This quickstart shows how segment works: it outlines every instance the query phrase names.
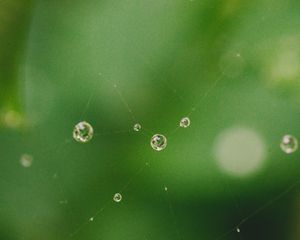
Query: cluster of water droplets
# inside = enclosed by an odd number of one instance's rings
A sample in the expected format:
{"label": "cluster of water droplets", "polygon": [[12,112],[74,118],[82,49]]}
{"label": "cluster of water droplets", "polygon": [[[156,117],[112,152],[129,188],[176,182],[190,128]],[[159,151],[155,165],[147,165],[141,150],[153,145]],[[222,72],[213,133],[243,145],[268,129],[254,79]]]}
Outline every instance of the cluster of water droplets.
{"label": "cluster of water droplets", "polygon": [[[82,121],[76,124],[73,130],[73,137],[77,142],[86,143],[90,141],[93,137],[94,132],[93,127],[87,121]],[[294,153],[298,148],[298,142],[297,138],[288,134],[283,136],[280,145],[281,150],[287,154]],[[162,134],[158,133],[151,136],[150,144],[153,149],[157,151],[161,151],[166,148],[168,143],[167,138]],[[32,163],[33,159],[29,154],[23,154],[20,159],[21,165],[25,167],[30,167]],[[189,117],[183,117],[179,123],[179,128],[187,128],[191,125],[191,121]],[[113,196],[113,201],[117,203],[122,202],[122,197],[121,193],[115,193]],[[139,123],[135,123],[133,126],[133,131],[138,132],[142,130],[142,125]],[[236,228],[236,232],[240,233],[240,228]],[[89,221],[94,221],[93,216]],[[165,191],[168,191],[167,187],[164,187]]]}
{"label": "cluster of water droplets", "polygon": [[[75,125],[73,132],[73,138],[77,141],[82,143],[86,143],[90,141],[93,137],[94,132],[93,127],[87,121],[82,121]],[[285,134],[282,138],[280,145],[282,151],[288,154],[294,153],[298,148],[298,142],[297,138],[289,134]],[[152,149],[159,151],[164,150],[167,146],[167,138],[163,134],[157,133],[152,136],[150,142]],[[20,163],[25,167],[30,167],[32,163],[32,157],[25,154],[20,157]],[[183,128],[187,128],[191,125],[191,121],[189,117],[183,117],[179,123],[179,127]],[[138,132],[142,130],[142,126],[139,122],[133,125],[133,131]]]}
{"label": "cluster of water droplets", "polygon": [[[164,150],[167,146],[167,138],[162,134],[156,134],[152,136],[150,143],[151,146],[154,150],[159,151]],[[185,117],[180,120],[179,125],[180,127],[185,128],[189,127],[191,123],[190,119],[187,117]]]}
{"label": "cluster of water droplets", "polygon": [[[94,132],[93,127],[89,123],[85,121],[82,121],[75,125],[75,126],[73,130],[73,138],[78,142],[84,143],[88,142],[92,139]],[[167,138],[162,134],[154,134],[151,139],[150,144],[153,149],[157,151],[161,151],[167,147]],[[189,127],[191,122],[189,118],[185,117],[180,120],[179,125],[180,127],[185,128]],[[136,123],[135,125],[134,123],[133,130],[136,132],[142,131],[142,127],[140,123]]]}

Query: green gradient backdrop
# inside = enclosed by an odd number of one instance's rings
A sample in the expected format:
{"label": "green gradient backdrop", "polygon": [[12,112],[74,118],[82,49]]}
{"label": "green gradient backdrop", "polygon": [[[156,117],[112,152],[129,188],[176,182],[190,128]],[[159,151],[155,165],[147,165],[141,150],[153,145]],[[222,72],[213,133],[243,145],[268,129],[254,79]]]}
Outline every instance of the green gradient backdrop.
{"label": "green gradient backdrop", "polygon": [[[1,0],[0,5],[0,108],[1,112],[0,147],[1,152],[0,199],[0,239],[11,240],[93,239],[114,240],[221,239],[300,239],[299,224],[299,186],[295,184],[299,178],[299,152],[289,155],[283,153],[278,146],[282,137],[287,132],[300,138],[300,28],[300,3],[295,0],[270,0],[252,1],[230,0],[223,1],[153,0],[95,1],[45,0],[35,1]],[[259,167],[246,176],[235,176],[232,172],[224,171],[216,159],[216,140],[229,129],[242,129],[255,133],[265,146],[265,154]],[[72,131],[75,124],[84,119],[94,126],[95,136],[89,144],[79,144],[72,139]],[[154,152],[149,145],[151,136],[156,133],[166,134],[169,146],[162,152]],[[233,158],[235,152],[241,152],[241,170],[247,162],[243,162],[243,155],[254,156],[238,141],[229,152],[229,158]],[[18,161],[23,153],[31,154],[34,159],[31,168],[23,168]],[[192,120],[191,128],[177,129],[179,120],[188,114]],[[123,201],[118,204],[112,201],[113,194],[122,191]],[[143,130],[137,133],[131,129],[136,121],[142,125]],[[241,232],[225,233],[241,223]],[[93,216],[94,222],[88,221]]]}

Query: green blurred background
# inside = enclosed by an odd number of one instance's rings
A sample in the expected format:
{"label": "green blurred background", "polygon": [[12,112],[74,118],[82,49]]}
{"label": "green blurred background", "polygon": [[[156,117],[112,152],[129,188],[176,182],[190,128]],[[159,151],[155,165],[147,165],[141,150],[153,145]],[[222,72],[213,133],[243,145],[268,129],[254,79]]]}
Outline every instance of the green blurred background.
{"label": "green blurred background", "polygon": [[[94,0],[0,0],[0,170],[0,240],[101,239],[105,240],[228,239],[263,239],[300,240],[299,151],[289,155],[281,151],[279,145],[283,135],[290,134],[300,138],[300,2],[295,0],[256,0],[252,1],[232,0],[128,0],[122,1]],[[74,125],[85,119],[94,127],[95,135],[91,142],[82,145],[71,138]],[[168,146],[164,151],[156,152],[150,147],[150,137],[160,132],[168,137]],[[190,116],[191,126],[185,129],[178,128],[180,118]],[[33,158],[30,168],[19,163],[25,153]],[[113,202],[112,196],[121,191],[123,198],[120,203]],[[138,121],[142,126],[142,131],[134,132],[132,128]]]}

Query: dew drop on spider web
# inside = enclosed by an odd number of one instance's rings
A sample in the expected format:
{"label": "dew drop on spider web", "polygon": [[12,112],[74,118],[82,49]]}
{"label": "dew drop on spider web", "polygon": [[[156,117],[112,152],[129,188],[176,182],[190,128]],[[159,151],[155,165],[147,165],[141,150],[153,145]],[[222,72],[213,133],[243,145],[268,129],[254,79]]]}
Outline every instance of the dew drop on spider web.
{"label": "dew drop on spider web", "polygon": [[133,130],[137,132],[141,130],[142,128],[142,126],[138,123],[137,123],[133,126]]}
{"label": "dew drop on spider web", "polygon": [[122,195],[119,193],[115,193],[113,197],[113,200],[118,203],[119,201],[120,203],[122,199]]}
{"label": "dew drop on spider web", "polygon": [[280,146],[283,152],[288,153],[286,154],[290,154],[296,151],[298,147],[298,141],[294,136],[290,135],[285,135],[282,139]]}
{"label": "dew drop on spider web", "polygon": [[83,143],[85,143],[91,140],[93,136],[94,130],[93,132],[93,127],[88,123],[84,121],[81,121],[83,122],[79,122],[74,128],[73,133],[73,138],[77,141]]}
{"label": "dew drop on spider web", "polygon": [[150,143],[152,148],[157,151],[160,151],[166,148],[167,144],[167,139],[164,135],[160,134],[155,134],[151,139],[151,143]]}
{"label": "dew drop on spider web", "polygon": [[180,127],[185,128],[189,127],[191,123],[190,119],[187,117],[185,117],[181,119],[180,122]]}

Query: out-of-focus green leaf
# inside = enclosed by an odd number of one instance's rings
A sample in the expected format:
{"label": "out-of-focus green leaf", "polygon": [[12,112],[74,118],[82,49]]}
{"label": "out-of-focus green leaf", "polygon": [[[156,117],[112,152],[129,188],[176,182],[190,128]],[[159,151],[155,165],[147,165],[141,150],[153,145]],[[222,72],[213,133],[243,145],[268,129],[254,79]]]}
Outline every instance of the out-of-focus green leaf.
{"label": "out-of-focus green leaf", "polygon": [[0,126],[3,125],[10,127],[18,127],[22,121],[22,89],[20,89],[19,75],[21,67],[21,61],[23,60],[24,54],[25,41],[28,34],[30,20],[34,3],[34,0],[1,0],[0,3]]}

